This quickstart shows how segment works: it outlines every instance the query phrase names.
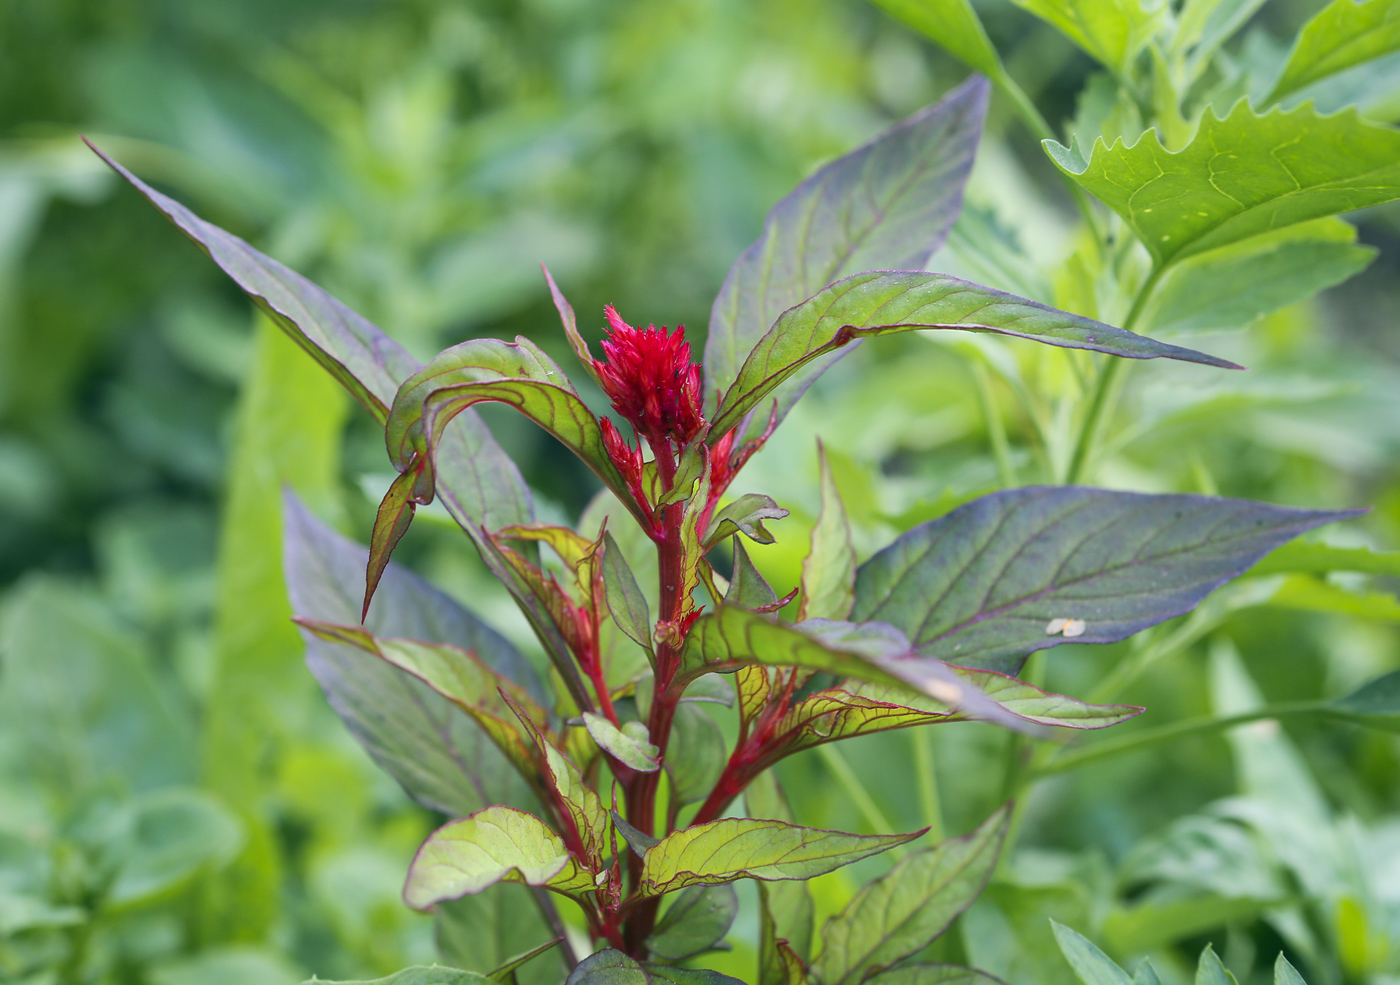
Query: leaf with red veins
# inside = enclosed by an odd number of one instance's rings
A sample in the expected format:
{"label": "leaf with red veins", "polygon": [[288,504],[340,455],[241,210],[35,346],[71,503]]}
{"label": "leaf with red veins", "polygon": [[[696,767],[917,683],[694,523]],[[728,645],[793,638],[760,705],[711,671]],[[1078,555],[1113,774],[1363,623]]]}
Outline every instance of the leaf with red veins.
{"label": "leaf with red veins", "polygon": [[415,460],[415,464],[395,478],[378,508],[372,532],[366,571],[366,583],[361,616],[362,624],[367,616],[374,593],[389,562],[391,554],[411,524],[417,504],[422,501],[420,487],[423,470],[420,463]]}
{"label": "leaf with red veins", "polygon": [[601,343],[607,362],[594,360],[593,367],[600,384],[615,410],[656,449],[669,440],[683,445],[701,432],[705,424],[701,411],[702,397],[699,366],[693,362],[683,325],[670,334],[664,326],[658,330],[653,324],[642,330],[625,323],[610,304],[604,310],[609,325],[608,337]]}
{"label": "leaf with red veins", "polygon": [[545,607],[548,617],[558,630],[572,653],[583,663],[598,651],[594,618],[589,606],[577,604],[562,588],[553,576],[544,572],[516,551],[505,545],[504,541],[514,535],[488,534],[500,557],[527,588]]}

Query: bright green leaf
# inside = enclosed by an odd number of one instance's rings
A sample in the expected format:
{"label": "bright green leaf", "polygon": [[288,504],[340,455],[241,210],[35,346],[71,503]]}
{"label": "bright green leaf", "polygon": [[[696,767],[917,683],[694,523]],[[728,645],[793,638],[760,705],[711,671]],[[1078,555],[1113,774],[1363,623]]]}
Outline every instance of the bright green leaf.
{"label": "bright green leaf", "polygon": [[[808,884],[800,880],[776,882],[759,882],[760,906],[760,978],[783,979],[782,985],[791,978],[793,958],[802,963],[809,959],[815,927],[815,906]],[[746,810],[750,817],[794,823],[795,819],[787,799],[772,770],[765,770],[751,781],[744,793]],[[788,954],[784,954],[777,946],[778,941],[786,941]],[[758,985],[772,985],[766,979]]]}
{"label": "bright green leaf", "polygon": [[231,859],[244,842],[240,822],[212,798],[196,790],[168,788],[144,795],[132,806],[129,837],[104,898],[104,906],[113,910],[138,905],[187,884],[200,873]]}
{"label": "bright green leaf", "polygon": [[316,978],[304,983],[304,985],[491,985],[492,978],[473,972],[435,965],[408,968],[387,977],[373,980],[357,981],[332,982]]}
{"label": "bright green leaf", "polygon": [[821,508],[811,534],[810,549],[802,568],[802,598],[798,619],[819,618],[842,620],[847,619],[854,604],[854,586],[857,561],[850,525],[824,448],[819,445],[819,460]]}
{"label": "bright green leaf", "polygon": [[1294,541],[1281,546],[1263,557],[1249,572],[1254,575],[1297,572],[1321,574],[1333,571],[1349,571],[1400,577],[1400,551],[1383,552],[1361,547],[1354,548],[1336,547],[1321,543]]}
{"label": "bright green leaf", "polygon": [[984,28],[969,0],[873,0],[876,4],[920,32],[972,68],[995,80],[1003,71],[1001,61]]}
{"label": "bright green leaf", "polygon": [[1137,55],[1154,35],[1166,12],[1165,3],[1140,0],[1014,0],[1017,4],[1052,24],[1098,61],[1115,71],[1126,73]]}
{"label": "bright green leaf", "polygon": [[763,524],[763,520],[780,519],[789,515],[789,511],[782,508],[769,496],[750,493],[740,497],[720,510],[713,516],[704,537],[704,546],[707,551],[729,537],[741,532],[758,544],[771,544],[776,541]]}
{"label": "bright green leaf", "polygon": [[1345,615],[1385,622],[1400,622],[1400,600],[1394,595],[1381,591],[1353,591],[1306,574],[1293,574],[1285,577],[1267,603],[1274,607]]}
{"label": "bright green leaf", "polygon": [[583,718],[586,728],[598,746],[626,765],[641,772],[654,772],[660,768],[659,751],[649,740],[645,724],[635,721],[623,723],[620,728],[604,717],[590,712],[583,712]]}
{"label": "bright green leaf", "polygon": [[1083,985],[1134,985],[1128,974],[1095,945],[1079,933],[1052,920],[1054,934],[1062,952]]}
{"label": "bright green leaf", "polygon": [[727,604],[751,610],[767,610],[778,602],[778,595],[754,565],[741,540],[736,537],[733,543],[733,570],[731,580],[724,600]]}
{"label": "bright green leaf", "polygon": [[654,957],[669,961],[679,961],[710,950],[721,941],[728,932],[739,909],[738,895],[730,884],[714,886],[694,886],[681,891],[662,916],[647,941],[649,953]]}
{"label": "bright green leaf", "polygon": [[768,880],[808,879],[916,839],[923,831],[902,835],[859,835],[796,826],[773,820],[727,818],[673,832],[646,853],[639,888],[643,896],[656,896],[694,885],[713,885],[745,878]]}
{"label": "bright green leaf", "polygon": [[1296,38],[1283,70],[1266,102],[1273,102],[1320,79],[1400,49],[1400,3],[1395,0],[1334,0],[1306,23]]}

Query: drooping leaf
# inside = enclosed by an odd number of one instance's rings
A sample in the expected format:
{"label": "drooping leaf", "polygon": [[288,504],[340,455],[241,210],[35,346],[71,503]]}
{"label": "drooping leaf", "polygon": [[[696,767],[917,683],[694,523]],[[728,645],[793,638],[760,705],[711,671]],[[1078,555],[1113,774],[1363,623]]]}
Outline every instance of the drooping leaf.
{"label": "drooping leaf", "polygon": [[857,560],[849,522],[824,447],[818,445],[821,505],[817,521],[811,532],[811,546],[802,568],[802,591],[798,620],[817,618],[841,620],[847,619],[854,603],[854,585]]}
{"label": "drooping leaf", "polygon": [[491,985],[492,979],[479,973],[434,965],[407,968],[387,977],[372,980],[332,982],[315,978],[302,985]]}
{"label": "drooping leaf", "polygon": [[[869,269],[921,269],[942,243],[961,206],[962,192],[979,140],[988,97],[987,82],[975,77],[934,105],[893,126],[870,142],[816,172],[770,210],[760,237],[733,265],[712,308],[703,369],[709,394],[727,388],[735,381],[750,350],[768,332],[780,314],[839,279]],[[779,395],[779,421],[813,376],[798,380]]]}
{"label": "drooping leaf", "polygon": [[1003,72],[1001,61],[984,28],[969,0],[873,0],[876,4],[920,32],[972,68],[992,78],[998,77]]}
{"label": "drooping leaf", "polygon": [[1305,24],[1297,36],[1281,74],[1266,102],[1273,102],[1320,79],[1400,49],[1400,4],[1392,0],[1334,0]]}
{"label": "drooping leaf", "polygon": [[542,887],[567,895],[581,895],[594,889],[594,877],[569,853],[562,840],[539,819],[524,812],[501,806],[491,806],[460,820],[452,821],[438,829],[423,843],[410,866],[404,890],[404,901],[414,909],[425,910],[439,902],[479,893],[504,879]]}
{"label": "drooping leaf", "polygon": [[[409,673],[354,645],[327,642],[306,631],[307,663],[336,712],[379,765],[395,778],[414,799],[431,809],[460,817],[496,802],[528,803],[533,797],[510,764],[469,716]],[[450,643],[472,652],[495,672],[518,683],[539,702],[544,691],[528,662],[508,642],[438,590],[397,565],[389,565],[364,627],[372,635]],[[367,551],[323,525],[290,495],[285,502],[284,537],[285,564],[293,611],[301,617],[334,624],[354,625],[359,613]]]}
{"label": "drooping leaf", "polygon": [[654,772],[660,768],[659,751],[650,741],[645,724],[636,721],[624,722],[620,728],[603,716],[584,711],[583,718],[587,730],[599,747],[627,766],[642,772]]}
{"label": "drooping leaf", "polygon": [[808,364],[830,365],[821,358],[869,337],[921,329],[942,329],[985,332],[1024,338],[1060,347],[1091,350],[1129,358],[1145,359],[1164,357],[1226,368],[1237,368],[1233,363],[1185,348],[1169,345],[1086,318],[942,274],[913,271],[874,271],[847,277],[783,313],[771,330],[756,343],[721,400],[709,438],[714,441],[739,422],[787,380]]}
{"label": "drooping leaf", "polygon": [[1057,943],[1082,985],[1133,985],[1132,980],[1125,971],[1114,962],[1101,950],[1086,938],[1070,928],[1052,920],[1052,926]]}
{"label": "drooping leaf", "polygon": [[693,886],[682,891],[662,916],[647,940],[648,951],[652,956],[669,961],[679,961],[710,950],[723,939],[732,925],[739,908],[738,896],[731,884],[714,886]]}
{"label": "drooping leaf", "polygon": [[823,950],[813,966],[819,978],[830,985],[858,983],[926,947],[947,929],[953,920],[977,899],[994,868],[1010,821],[1010,809],[1003,806],[968,836],[950,839],[901,859],[886,875],[866,885],[839,914],[829,919],[822,930]]}
{"label": "drooping leaf", "polygon": [[595,953],[581,961],[568,978],[565,985],[666,985],[745,985],[738,980],[718,972],[639,962],[617,950],[607,949]]}
{"label": "drooping leaf", "polygon": [[990,494],[906,533],[863,565],[857,575],[855,619],[888,622],[908,634],[919,653],[965,665],[1015,673],[1028,653],[1064,642],[1113,642],[1191,609],[1213,590],[1246,570],[1267,551],[1314,526],[1359,515],[1354,511],[1296,510],[1248,501],[1185,495],[1151,495],[1076,487],[1028,487]]}
{"label": "drooping leaf", "polygon": [[1019,5],[1053,25],[1099,62],[1118,72],[1125,72],[1142,49],[1153,37],[1166,12],[1166,5],[1161,3],[1145,3],[1140,0],[1013,0]]}
{"label": "drooping leaf", "polygon": [[741,532],[757,543],[764,544],[774,543],[775,539],[763,524],[763,520],[780,519],[789,515],[789,511],[782,508],[769,496],[750,493],[740,497],[717,512],[713,517],[704,537],[704,546],[707,551],[729,537]]}
{"label": "drooping leaf", "polygon": [[361,613],[361,621],[366,617],[374,594],[393,551],[410,526],[415,511],[414,492],[418,482],[418,475],[413,469],[398,474],[378,507],[373,528],[366,570],[366,584]]}
{"label": "drooping leaf", "polygon": [[1378,252],[1372,247],[1355,244],[1356,229],[1342,220],[1331,218],[1304,223],[1192,257],[1173,267],[1153,296],[1141,320],[1156,334],[1173,335],[1234,330],[1246,327],[1264,315],[1309,298],[1324,289],[1346,280],[1368,267]]}
{"label": "drooping leaf", "polygon": [[915,839],[924,831],[903,835],[859,835],[802,827],[773,820],[726,818],[672,832],[646,853],[638,889],[643,896],[659,895],[695,885],[714,885],[745,878],[768,880],[808,879]]}
{"label": "drooping leaf", "polygon": [[[815,907],[811,892],[806,882],[794,880],[777,882],[759,882],[760,906],[760,977],[789,977],[792,971],[791,958],[804,963],[809,959],[815,927]],[[746,810],[750,817],[795,823],[793,812],[772,770],[765,770],[752,780],[744,793]],[[788,954],[783,954],[776,944],[780,940],[786,942]]]}
{"label": "drooping leaf", "polygon": [[[435,943],[441,960],[455,967],[467,969],[489,976],[493,970],[511,962],[513,958],[549,940],[552,931],[542,918],[538,895],[546,891],[520,884],[503,883],[482,894],[439,903],[434,907]],[[563,954],[557,951],[517,969],[515,976],[519,985],[558,985],[564,971]]]}
{"label": "drooping leaf", "polygon": [[1242,99],[1223,120],[1208,110],[1191,142],[1177,153],[1167,151],[1151,130],[1132,145],[1096,143],[1087,162],[1077,149],[1047,141],[1046,150],[1058,166],[1127,221],[1160,266],[1290,225],[1389,201],[1400,196],[1400,132],[1363,122],[1353,109],[1323,117],[1309,104],[1259,115]]}
{"label": "drooping leaf", "polygon": [[635,853],[640,857],[644,856],[647,851],[659,843],[659,839],[640,831],[629,823],[617,811],[612,811],[611,816],[615,826]]}
{"label": "drooping leaf", "polygon": [[865,980],[872,985],[1006,985],[1001,979],[977,969],[951,964],[921,964],[915,963],[884,971]]}
{"label": "drooping leaf", "polygon": [[647,601],[621,549],[611,535],[605,537],[602,565],[606,603],[617,629],[651,654],[653,649],[651,620]]}

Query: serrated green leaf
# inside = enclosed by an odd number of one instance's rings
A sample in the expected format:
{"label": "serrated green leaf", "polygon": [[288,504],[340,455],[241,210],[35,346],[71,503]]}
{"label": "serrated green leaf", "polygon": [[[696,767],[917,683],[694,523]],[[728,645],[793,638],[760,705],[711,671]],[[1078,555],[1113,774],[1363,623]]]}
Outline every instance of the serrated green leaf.
{"label": "serrated green leaf", "polygon": [[799,611],[799,621],[809,618],[847,619],[854,604],[854,585],[857,560],[848,519],[823,446],[818,447],[821,505],[817,521],[812,529],[809,552],[802,565],[802,598]]}
{"label": "serrated green leaf", "polygon": [[1357,245],[1355,227],[1332,217],[1290,227],[1192,257],[1173,267],[1154,293],[1141,321],[1157,334],[1170,335],[1234,330],[1246,327],[1264,315],[1309,298],[1320,291],[1347,280],[1367,267],[1379,252],[1373,247]]}
{"label": "serrated green leaf", "polygon": [[1001,61],[980,20],[968,0],[873,0],[876,4],[918,31],[972,68],[995,80],[1003,71]]}
{"label": "serrated green leaf", "polygon": [[1274,985],[1306,985],[1305,981],[1296,969],[1286,958],[1281,951],[1276,960],[1274,968]]}
{"label": "serrated green leaf", "polygon": [[1161,269],[1173,262],[1290,225],[1393,200],[1400,195],[1400,133],[1363,122],[1353,109],[1323,117],[1309,104],[1259,115],[1242,99],[1223,120],[1207,111],[1192,142],[1176,153],[1167,151],[1151,130],[1132,145],[1097,142],[1087,163],[1076,151],[1049,140],[1044,146],[1058,167],[1128,221]]}
{"label": "serrated green leaf", "polygon": [[602,565],[606,602],[614,623],[627,637],[645,649],[649,655],[653,653],[652,625],[647,601],[620,547],[609,533],[605,537]]}
{"label": "serrated green leaf", "polygon": [[1150,3],[1143,0],[1013,0],[1020,6],[1053,25],[1099,62],[1118,72],[1126,72],[1135,58],[1152,38],[1167,12],[1165,3]]}
{"label": "serrated green leaf", "polygon": [[422,845],[411,864],[404,890],[404,901],[414,909],[425,910],[439,902],[478,893],[503,880],[544,887],[565,895],[579,896],[595,889],[593,877],[568,851],[561,839],[535,816],[508,807],[492,806],[438,828]]}
{"label": "serrated green leaf", "polygon": [[1400,551],[1383,552],[1361,547],[1354,548],[1336,547],[1319,543],[1294,541],[1279,547],[1262,558],[1249,572],[1255,575],[1298,572],[1320,574],[1335,571],[1347,571],[1387,575],[1400,577]]}
{"label": "serrated green leaf", "polygon": [[920,654],[971,666],[1015,673],[1029,653],[1066,642],[1113,642],[1191,609],[1216,588],[1247,570],[1259,557],[1290,538],[1322,524],[1356,516],[1357,512],[1296,510],[1241,500],[1182,495],[1151,495],[1076,487],[1029,487],[990,494],[906,533],[863,565],[857,575],[855,619],[887,622],[908,634]]}
{"label": "serrated green leaf", "polygon": [[808,879],[913,840],[921,835],[922,831],[904,835],[860,835],[796,826],[777,821],[745,818],[726,818],[672,832],[646,853],[638,891],[644,896],[655,896],[696,885],[714,885],[745,878],[768,880]]}
{"label": "serrated green leaf", "polygon": [[[934,105],[893,126],[868,143],[814,173],[769,212],[761,236],[732,266],[712,309],[704,359],[707,411],[713,411],[713,392],[731,387],[750,351],[783,312],[849,274],[875,269],[921,269],[942,243],[961,206],[962,189],[971,168],[986,111],[988,85],[975,77]],[[779,421],[815,373],[793,382],[779,396]],[[711,429],[711,439],[718,440],[724,432]],[[738,424],[741,416],[727,421],[727,428]]]}
{"label": "serrated green leaf", "polygon": [[995,867],[1009,823],[1010,810],[1003,806],[968,836],[950,839],[901,859],[887,874],[865,885],[841,913],[827,920],[821,935],[825,947],[812,967],[820,979],[830,985],[858,983],[924,948],[947,929],[953,920],[976,900]]}
{"label": "serrated green leaf", "polygon": [[583,721],[588,731],[598,746],[626,765],[641,772],[654,772],[660,768],[659,751],[649,740],[646,727],[642,722],[624,722],[620,728],[604,717],[590,712],[583,712]]}
{"label": "serrated green leaf", "polygon": [[729,537],[741,533],[760,544],[771,544],[776,541],[763,524],[763,520],[780,519],[789,515],[789,511],[782,508],[769,496],[751,493],[745,494],[723,508],[714,515],[704,537],[704,547],[707,551]]}
{"label": "serrated green leaf", "polygon": [[1195,985],[1238,985],[1237,979],[1222,963],[1211,945],[1207,944],[1201,953],[1195,978]]}
{"label": "serrated green leaf", "polygon": [[730,884],[715,886],[693,886],[682,891],[662,916],[647,940],[648,952],[654,957],[669,961],[680,961],[712,949],[722,940],[731,927],[739,909],[737,893]]}
{"label": "serrated green leaf", "polygon": [[710,434],[714,442],[756,408],[765,398],[805,366],[866,338],[921,329],[941,329],[993,333],[1032,340],[1060,347],[1091,350],[1134,359],[1170,358],[1227,368],[1239,368],[1232,363],[1188,349],[1169,345],[1087,318],[942,274],[913,271],[873,271],[844,278],[781,315],[771,330],[756,343],[721,400]]}
{"label": "serrated green leaf", "polygon": [[1101,950],[1086,938],[1069,928],[1053,920],[1051,922],[1055,937],[1062,952],[1083,985],[1132,985],[1132,980],[1125,971],[1114,962]]}
{"label": "serrated green leaf", "polygon": [[1334,0],[1305,24],[1297,36],[1281,74],[1266,102],[1273,102],[1320,79],[1400,49],[1400,3],[1395,0]]}
{"label": "serrated green leaf", "polygon": [[312,979],[302,985],[491,985],[492,979],[479,973],[434,965],[407,968],[387,977],[373,980],[333,982],[317,978]]}
{"label": "serrated green leaf", "polygon": [[959,965],[945,964],[910,964],[886,971],[865,980],[870,985],[1006,985],[1001,980],[985,972]]}

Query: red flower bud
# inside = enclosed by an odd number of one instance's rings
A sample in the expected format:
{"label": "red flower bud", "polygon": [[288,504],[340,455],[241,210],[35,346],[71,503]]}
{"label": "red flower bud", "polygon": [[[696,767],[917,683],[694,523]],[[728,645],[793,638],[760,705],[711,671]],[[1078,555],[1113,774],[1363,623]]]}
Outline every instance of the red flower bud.
{"label": "red flower bud", "polygon": [[690,347],[685,340],[683,325],[669,335],[665,326],[658,331],[653,324],[641,330],[625,323],[611,305],[604,307],[610,330],[601,345],[608,361],[593,361],[597,376],[614,409],[654,447],[669,439],[683,445],[695,437],[705,426],[701,408],[700,368],[691,362]]}

